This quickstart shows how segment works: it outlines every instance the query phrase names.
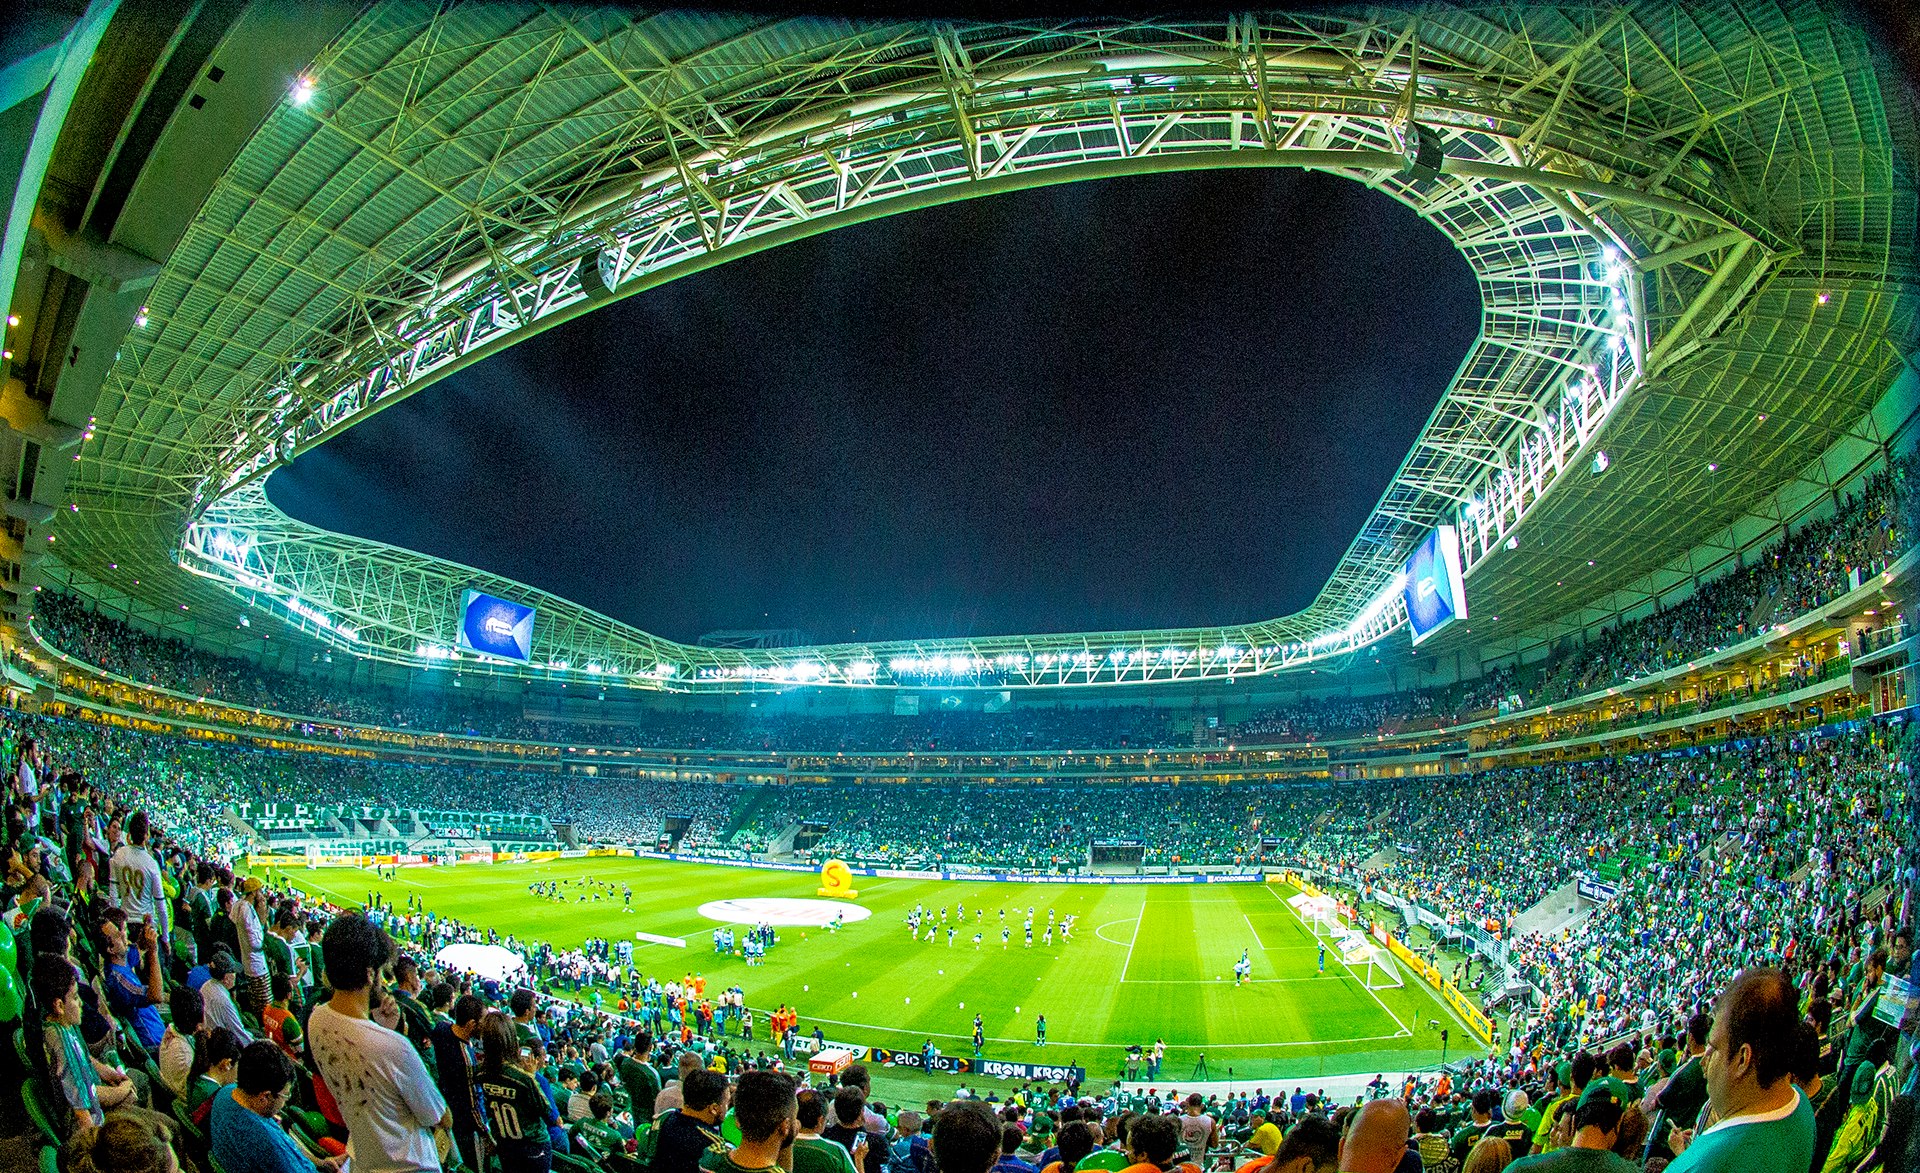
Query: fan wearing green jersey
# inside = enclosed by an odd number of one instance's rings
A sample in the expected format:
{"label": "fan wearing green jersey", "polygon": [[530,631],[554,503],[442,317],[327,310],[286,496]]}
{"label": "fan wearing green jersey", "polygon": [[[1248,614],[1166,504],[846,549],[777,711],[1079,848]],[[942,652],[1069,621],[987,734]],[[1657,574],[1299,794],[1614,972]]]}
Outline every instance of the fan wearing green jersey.
{"label": "fan wearing green jersey", "polygon": [[551,1108],[533,1077],[520,1068],[521,1045],[512,1019],[498,1010],[483,1015],[478,1032],[482,1043],[482,1063],[472,1078],[481,1100],[483,1120],[503,1173],[546,1173],[551,1167],[551,1142],[548,1126]]}

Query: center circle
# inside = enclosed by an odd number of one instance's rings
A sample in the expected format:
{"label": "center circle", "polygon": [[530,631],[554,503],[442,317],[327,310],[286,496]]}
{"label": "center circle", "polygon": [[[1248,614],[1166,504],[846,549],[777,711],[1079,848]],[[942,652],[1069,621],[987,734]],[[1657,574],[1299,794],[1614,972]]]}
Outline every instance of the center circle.
{"label": "center circle", "polygon": [[747,923],[781,925],[826,926],[837,919],[845,924],[867,919],[871,914],[870,910],[849,902],[823,899],[778,897],[749,897],[711,901],[698,906],[699,915],[721,923]]}

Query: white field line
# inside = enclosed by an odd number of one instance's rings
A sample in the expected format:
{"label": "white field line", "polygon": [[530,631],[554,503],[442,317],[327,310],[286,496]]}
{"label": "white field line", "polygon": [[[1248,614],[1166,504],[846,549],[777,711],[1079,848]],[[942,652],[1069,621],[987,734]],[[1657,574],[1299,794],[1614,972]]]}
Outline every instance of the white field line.
{"label": "white field line", "polygon": [[[1366,982],[1352,973],[1351,967],[1348,967],[1348,976],[1353,977],[1356,985],[1363,989],[1400,1028],[1402,1036],[1411,1037],[1414,1032],[1385,1002],[1376,992],[1367,986]],[[1268,884],[1267,889],[1282,906],[1287,908],[1306,927],[1306,923],[1293,908]],[[1343,966],[1345,959],[1340,959]]]}
{"label": "white field line", "polygon": [[1123,943],[1105,935],[1104,930],[1113,925],[1124,923],[1133,923],[1136,927],[1135,932],[1137,937],[1139,916],[1134,918],[1122,918],[1106,922],[1096,927],[1095,936],[1099,939],[1108,943],[1125,948],[1130,948],[1130,943]]}
{"label": "white field line", "polygon": [[[1306,1046],[1338,1046],[1351,1043],[1394,1040],[1406,1037],[1403,1033],[1340,1039],[1324,1039],[1245,1043],[1226,1045],[1204,1044],[1207,1051],[1231,1051]],[[932,1032],[811,1016],[802,1016],[809,1022],[891,1032],[897,1034],[971,1041],[971,1034]],[[1047,1049],[1064,1048],[1119,1050],[1124,1045],[1116,1042],[1095,1043],[1057,1042],[1050,1039]],[[1034,1042],[1030,1037],[1012,1038],[988,1035],[985,1041],[1032,1047]],[[1189,1048],[1197,1050],[1204,1045],[1196,1044]]]}

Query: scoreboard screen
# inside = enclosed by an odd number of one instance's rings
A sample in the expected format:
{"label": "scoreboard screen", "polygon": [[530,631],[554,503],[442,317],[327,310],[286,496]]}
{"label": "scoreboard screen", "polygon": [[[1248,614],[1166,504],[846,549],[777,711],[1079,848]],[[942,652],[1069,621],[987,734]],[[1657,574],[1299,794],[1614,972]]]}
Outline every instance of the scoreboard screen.
{"label": "scoreboard screen", "polygon": [[1405,565],[1404,597],[1414,645],[1418,644],[1453,621],[1467,618],[1458,529],[1443,525],[1429,535],[1414,552]]}
{"label": "scoreboard screen", "polygon": [[468,589],[463,593],[457,643],[461,649],[510,660],[525,662],[530,660],[533,628],[536,614],[535,608]]}

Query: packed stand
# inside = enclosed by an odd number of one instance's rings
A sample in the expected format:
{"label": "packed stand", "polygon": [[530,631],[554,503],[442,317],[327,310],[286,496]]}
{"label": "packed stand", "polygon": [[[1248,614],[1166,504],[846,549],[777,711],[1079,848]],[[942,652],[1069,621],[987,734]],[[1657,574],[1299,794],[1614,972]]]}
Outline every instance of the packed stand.
{"label": "packed stand", "polygon": [[1247,864],[1258,857],[1257,819],[1266,818],[1265,836],[1283,837],[1303,809],[1301,787],[1086,782],[1068,785],[954,786],[792,786],[780,788],[756,811],[751,833],[765,839],[796,822],[825,829],[808,854],[888,867],[969,868],[1055,873],[1078,870],[1088,862],[1090,846],[1099,841],[1141,845],[1144,867]]}
{"label": "packed stand", "polygon": [[[695,977],[639,973],[623,943],[597,939],[565,950],[442,917],[417,900],[338,907],[232,873],[151,812],[155,782],[61,723],[0,719],[0,759],[8,778],[0,1016],[25,1062],[0,1070],[0,1092],[72,1173],[305,1173],[309,1170],[496,1170],[506,1173],[937,1173],[1189,1173],[1228,1167],[1256,1173],[1668,1170],[1672,1173],[1834,1173],[1899,1169],[1912,1118],[1911,1072],[1879,1007],[1882,974],[1912,971],[1911,928],[1895,923],[1889,885],[1912,883],[1906,743],[1881,729],[1754,741],[1703,754],[1480,779],[1476,791],[1411,786],[1375,803],[1360,787],[1326,791],[1341,813],[1321,818],[1301,791],[1265,826],[1315,826],[1307,838],[1405,832],[1416,847],[1452,836],[1477,842],[1480,855],[1550,860],[1550,871],[1615,848],[1640,860],[1611,906],[1529,961],[1547,994],[1489,1053],[1340,1102],[1305,1090],[1163,1097],[1157,1088],[1002,1085],[906,1109],[875,1102],[863,1070],[846,1070],[833,1086],[802,1086],[798,1013],[749,1009],[744,990],[706,990]],[[429,958],[445,943],[500,943],[525,961],[520,974],[493,978],[435,971]],[[1421,864],[1430,883],[1510,901],[1517,877],[1452,870],[1444,855]],[[1265,794],[1251,790],[1221,809],[1180,794],[1194,818],[1253,819]],[[1410,820],[1423,793],[1432,818]],[[204,802],[172,808],[189,821]]]}
{"label": "packed stand", "polygon": [[[635,705],[597,721],[570,720],[507,702],[368,687],[345,689],[141,632],[55,591],[36,595],[36,625],[46,640],[75,657],[131,680],[225,703],[293,715],[306,736],[341,735],[328,722],[518,741],[628,748],[799,753],[994,753],[1191,747],[1198,717],[1142,706],[1022,706],[1001,711],[943,710],[917,715],[882,713],[829,716],[769,712],[665,711]],[[1679,665],[1826,604],[1897,560],[1907,549],[1916,457],[1907,454],[1869,478],[1832,518],[1807,524],[1673,607],[1610,629],[1540,665],[1494,672],[1460,684],[1357,697],[1307,697],[1257,711],[1229,728],[1232,737],[1254,744],[1410,732],[1569,699]]]}

